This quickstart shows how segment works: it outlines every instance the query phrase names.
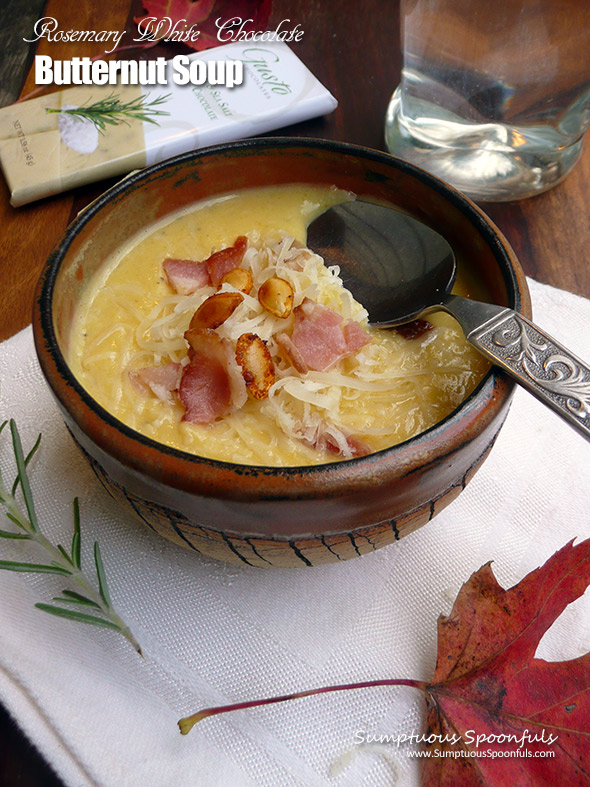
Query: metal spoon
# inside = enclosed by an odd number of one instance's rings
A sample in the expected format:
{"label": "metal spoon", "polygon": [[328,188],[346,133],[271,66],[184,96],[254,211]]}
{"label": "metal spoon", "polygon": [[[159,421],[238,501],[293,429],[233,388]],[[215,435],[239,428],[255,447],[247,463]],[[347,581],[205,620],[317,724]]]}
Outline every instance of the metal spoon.
{"label": "metal spoon", "polygon": [[441,235],[424,224],[395,209],[358,200],[331,208],[310,224],[308,231],[308,245],[324,257],[328,264],[338,264],[345,285],[368,311],[371,324],[378,327],[394,327],[436,310],[443,309],[455,317],[470,343],[493,363],[498,366],[590,440],[590,367],[522,315],[506,307],[483,303],[451,294],[456,274],[456,260],[450,245]]}

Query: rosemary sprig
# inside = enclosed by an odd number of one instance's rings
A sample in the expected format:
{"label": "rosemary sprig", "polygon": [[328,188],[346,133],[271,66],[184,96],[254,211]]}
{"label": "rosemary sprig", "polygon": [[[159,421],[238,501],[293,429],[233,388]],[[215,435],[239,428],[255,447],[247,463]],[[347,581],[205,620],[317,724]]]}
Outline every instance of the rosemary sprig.
{"label": "rosemary sprig", "polygon": [[[80,512],[78,498],[74,498],[73,507],[74,530],[70,547],[66,549],[61,544],[53,545],[41,532],[26,468],[40,445],[41,435],[25,457],[16,423],[11,419],[10,426],[17,476],[9,492],[0,475],[0,502],[4,507],[7,518],[16,526],[18,530],[0,530],[0,537],[17,541],[31,541],[40,546],[47,556],[47,562],[40,563],[0,560],[0,569],[28,573],[43,573],[54,574],[68,578],[81,592],[64,588],[61,595],[51,599],[58,604],[36,603],[36,607],[50,614],[71,620],[114,630],[123,635],[141,655],[141,648],[128,627],[115,611],[111,602],[103,563],[98,542],[94,543],[94,559],[99,591],[96,591],[83,572],[81,562]],[[15,495],[20,486],[26,513],[20,508]],[[0,434],[9,423],[5,421],[0,426]]]}
{"label": "rosemary sprig", "polygon": [[155,108],[166,102],[170,96],[169,94],[159,96],[151,101],[147,100],[149,96],[139,96],[127,102],[122,102],[119,95],[112,93],[106,98],[98,100],[91,104],[87,102],[76,108],[46,108],[47,113],[65,113],[83,119],[91,121],[100,132],[104,133],[106,125],[116,125],[122,123],[129,125],[129,120],[140,120],[158,125],[158,121],[154,117],[169,115],[169,112]]}

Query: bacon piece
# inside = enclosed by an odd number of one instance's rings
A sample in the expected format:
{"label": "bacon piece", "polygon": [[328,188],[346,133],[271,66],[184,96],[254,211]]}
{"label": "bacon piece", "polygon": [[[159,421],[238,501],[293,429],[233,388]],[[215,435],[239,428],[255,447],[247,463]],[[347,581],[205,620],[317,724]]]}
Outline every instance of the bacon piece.
{"label": "bacon piece", "polygon": [[171,393],[179,389],[181,374],[181,365],[177,363],[170,363],[161,367],[147,367],[137,370],[128,371],[130,380],[136,389],[144,393],[152,393],[164,402],[169,402],[171,397]]}
{"label": "bacon piece", "polygon": [[370,341],[370,337],[359,324],[352,320],[345,322],[339,314],[332,310],[305,297],[301,305],[294,309],[294,324],[291,339],[302,357],[305,364],[312,370],[323,371],[329,368],[338,360],[355,352]]}
{"label": "bacon piece", "polygon": [[[189,365],[185,368],[179,391],[180,397],[187,410],[183,420],[199,423],[207,423],[230,412],[241,408],[247,400],[247,392],[245,383],[230,342],[220,337],[214,330],[189,330],[184,334],[189,344]],[[200,372],[193,370],[187,374],[188,367],[198,367]]]}
{"label": "bacon piece", "polygon": [[291,245],[291,249],[299,249],[298,253],[292,256],[288,255],[288,259],[285,259],[285,264],[289,267],[295,270],[303,271],[308,260],[314,256],[314,252],[309,249],[302,243],[295,239],[294,239]]}
{"label": "bacon piece", "polygon": [[330,428],[330,424],[324,421],[320,426],[313,439],[307,436],[302,435],[300,438],[304,443],[316,449],[347,459],[364,456],[373,453],[373,449],[366,443],[359,438],[349,434],[339,431],[344,441],[339,441],[333,433],[334,427]]}
{"label": "bacon piece", "polygon": [[211,281],[214,286],[218,286],[225,274],[234,269],[240,266],[245,252],[247,248],[248,242],[246,236],[239,236],[236,240],[233,246],[223,249],[214,253],[204,261],[208,269]]}
{"label": "bacon piece", "polygon": [[[359,438],[351,435],[345,435],[346,444],[347,444],[346,458],[362,457],[373,453],[373,449],[366,443]],[[322,436],[325,450],[333,454],[344,455],[338,443],[331,435],[327,434]],[[350,457],[347,455],[350,451]]]}
{"label": "bacon piece", "polygon": [[220,417],[230,412],[231,393],[229,379],[225,366],[216,358],[209,356],[195,353],[191,361],[183,370],[179,391],[180,399],[186,410],[182,420],[199,424],[208,424]]}
{"label": "bacon piece", "polygon": [[205,262],[167,258],[163,264],[163,268],[170,284],[177,293],[184,295],[189,295],[194,293],[198,289],[211,283],[210,279],[209,270]]}
{"label": "bacon piece", "polygon": [[404,338],[410,340],[420,338],[434,329],[433,324],[426,320],[418,319],[407,323],[400,325],[395,328],[396,332]]}
{"label": "bacon piece", "polygon": [[205,261],[198,261],[167,258],[163,264],[164,271],[170,284],[179,294],[190,295],[203,286],[212,284],[217,287],[225,274],[239,267],[248,245],[247,237],[240,235],[232,246],[213,253]]}
{"label": "bacon piece", "polygon": [[337,313],[308,299],[304,299],[301,305],[294,309],[294,324],[291,339],[308,368],[315,370],[323,370],[328,368],[345,353],[346,345],[341,327],[343,319]]}
{"label": "bacon piece", "polygon": [[274,335],[274,339],[279,348],[287,359],[296,370],[301,373],[304,374],[308,372],[308,367],[304,360],[302,355],[294,344],[290,336],[283,332],[281,332]]}
{"label": "bacon piece", "polygon": [[356,352],[370,342],[370,337],[362,326],[356,320],[350,320],[345,322],[342,328],[348,354]]}
{"label": "bacon piece", "polygon": [[355,437],[351,435],[347,437],[347,442],[353,453],[353,457],[359,457],[369,455],[375,451],[365,442],[359,438]]}

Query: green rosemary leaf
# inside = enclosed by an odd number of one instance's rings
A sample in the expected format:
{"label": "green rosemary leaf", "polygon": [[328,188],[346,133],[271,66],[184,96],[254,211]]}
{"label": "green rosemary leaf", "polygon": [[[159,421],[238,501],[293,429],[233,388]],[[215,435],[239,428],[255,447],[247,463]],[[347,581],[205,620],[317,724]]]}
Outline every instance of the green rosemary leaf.
{"label": "green rosemary leaf", "polygon": [[69,554],[67,552],[62,545],[58,544],[57,543],[57,548],[63,556],[67,562],[73,565],[72,561]]}
{"label": "green rosemary leaf", "polygon": [[22,524],[18,517],[13,514],[9,511],[6,511],[5,514],[7,518],[15,524],[22,528]]}
{"label": "green rosemary leaf", "polygon": [[105,130],[106,125],[116,125],[122,123],[130,125],[129,120],[138,120],[157,124],[159,122],[153,118],[171,114],[169,112],[155,108],[166,102],[170,96],[170,94],[160,96],[148,102],[149,95],[137,97],[127,102],[123,102],[118,95],[111,93],[108,97],[98,100],[91,104],[86,102],[80,106],[71,109],[57,108],[46,108],[46,112],[68,114],[81,119],[90,121],[102,134]]}
{"label": "green rosemary leaf", "polygon": [[15,515],[8,511],[5,511],[5,516],[22,530],[24,530],[25,529],[22,521]]}
{"label": "green rosemary leaf", "polygon": [[69,570],[57,565],[38,564],[21,562],[0,560],[0,569],[20,572],[41,573],[50,573],[59,574],[63,576],[67,576],[70,574]]}
{"label": "green rosemary leaf", "polygon": [[18,533],[10,531],[0,530],[0,538],[14,539],[23,540],[30,540],[30,536],[25,533]]}
{"label": "green rosemary leaf", "polygon": [[95,602],[85,596],[74,591],[64,589],[62,592],[63,598],[55,597],[53,601],[64,603],[70,603],[93,607],[100,610],[100,606]]}
{"label": "green rosemary leaf", "polygon": [[76,497],[73,502],[73,509],[74,531],[72,539],[71,552],[71,559],[76,568],[81,569],[81,544],[80,521],[79,499]]}
{"label": "green rosemary leaf", "polygon": [[71,557],[72,561],[76,568],[81,569],[81,559],[80,538],[80,534],[75,532],[72,538]]}
{"label": "green rosemary leaf", "polygon": [[98,542],[94,542],[94,555],[99,586],[99,591],[102,598],[107,606],[112,606],[110,598],[101,554]]}
{"label": "green rosemary leaf", "polygon": [[[39,434],[35,443],[32,448],[29,452],[24,460],[25,467],[27,467],[40,445],[41,441],[41,434]],[[11,491],[12,497],[16,494],[20,481],[20,475],[17,475],[12,487]]]}
{"label": "green rosemary leaf", "polygon": [[36,603],[35,607],[50,614],[75,621],[106,628],[113,629],[118,631],[119,627],[110,621],[73,610],[44,603]]}
{"label": "green rosemary leaf", "polygon": [[[0,502],[4,503],[6,500],[6,491],[3,484],[1,480],[1,472],[0,474]],[[8,423],[7,419],[0,424],[0,435],[6,426]]]}
{"label": "green rosemary leaf", "polygon": [[13,446],[18,473],[26,508],[31,526],[34,531],[38,532],[39,527],[34,505],[33,497],[26,470],[26,465],[19,433],[15,421],[11,418],[10,424]]}
{"label": "green rosemary leaf", "polygon": [[48,565],[53,566],[58,569],[62,572],[67,575],[72,575],[72,570],[70,567],[70,565],[64,566],[62,562],[55,560],[51,560]]}

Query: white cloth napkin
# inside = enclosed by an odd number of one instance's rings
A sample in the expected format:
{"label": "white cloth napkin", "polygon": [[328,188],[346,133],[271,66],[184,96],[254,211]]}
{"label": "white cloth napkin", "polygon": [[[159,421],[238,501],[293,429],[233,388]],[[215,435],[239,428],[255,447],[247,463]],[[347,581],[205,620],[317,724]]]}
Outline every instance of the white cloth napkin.
{"label": "white cloth napkin", "polygon": [[[407,756],[408,747],[385,746],[385,755],[357,742],[366,734],[420,733],[424,698],[412,688],[377,688],[325,695],[204,720],[185,738],[178,733],[176,719],[202,707],[263,697],[325,685],[390,677],[431,678],[436,658],[436,623],[439,613],[448,613],[461,584],[490,558],[500,584],[512,586],[571,539],[589,537],[590,444],[524,391],[518,391],[510,415],[488,460],[458,500],[425,527],[395,545],[344,564],[289,571],[232,566],[205,559],[164,541],[120,510],[97,481],[69,438],[36,363],[30,328],[0,346],[0,418],[16,418],[24,443],[30,446],[40,430],[44,436],[41,450],[29,469],[42,525],[56,539],[66,544],[71,534],[71,501],[77,494],[81,500],[83,559],[90,566],[92,541],[100,540],[114,603],[146,652],[143,661],[120,635],[51,617],[33,607],[35,601],[47,601],[65,586],[60,578],[0,572],[0,698],[68,786],[165,787],[171,784],[273,787],[329,785],[343,787],[418,783],[418,763]],[[536,321],[581,357],[590,358],[590,301],[530,281]],[[590,598],[588,594],[570,606],[542,641],[537,655],[556,660],[576,657],[590,649]],[[13,464],[7,432],[0,439],[0,466],[5,480],[13,480]],[[333,765],[351,750],[355,754],[337,776],[330,776]],[[14,542],[0,541],[0,558],[14,558]]]}

